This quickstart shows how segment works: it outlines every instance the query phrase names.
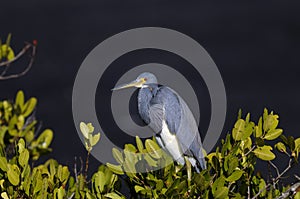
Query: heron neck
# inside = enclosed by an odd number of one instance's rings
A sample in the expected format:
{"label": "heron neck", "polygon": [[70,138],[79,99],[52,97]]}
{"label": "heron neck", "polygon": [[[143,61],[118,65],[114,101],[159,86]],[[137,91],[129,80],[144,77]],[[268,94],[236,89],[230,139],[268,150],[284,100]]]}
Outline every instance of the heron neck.
{"label": "heron neck", "polygon": [[148,124],[150,123],[149,113],[150,103],[151,100],[153,96],[152,92],[150,87],[144,87],[146,88],[142,88],[139,90],[138,99],[138,107],[139,113],[142,119]]}

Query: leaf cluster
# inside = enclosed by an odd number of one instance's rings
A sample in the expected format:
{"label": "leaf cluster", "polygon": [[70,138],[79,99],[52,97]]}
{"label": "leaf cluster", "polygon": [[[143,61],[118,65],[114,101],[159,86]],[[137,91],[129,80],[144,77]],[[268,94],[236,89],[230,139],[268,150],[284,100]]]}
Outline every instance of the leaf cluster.
{"label": "leaf cluster", "polygon": [[[50,159],[41,165],[34,166],[35,161],[41,156],[51,151],[50,145],[52,141],[53,135],[52,130],[48,129],[39,134],[36,131],[38,123],[34,116],[34,112],[37,102],[36,98],[31,98],[26,101],[23,92],[19,90],[13,103],[7,100],[0,101],[0,144],[1,148],[0,159],[0,191],[1,197],[6,199],[11,198],[56,198],[60,199],[67,198],[87,198],[91,199],[98,198],[123,198],[119,192],[120,182],[119,177],[103,165],[94,173],[88,182],[85,176],[82,172],[75,172],[72,177],[70,169],[66,166],[59,164],[55,159]],[[89,123],[89,128],[87,141],[89,141],[87,150],[91,150],[94,145],[99,141],[100,134],[92,135],[92,127]],[[82,124],[83,128],[88,127],[84,124]]]}
{"label": "leaf cluster", "polygon": [[[89,154],[95,145],[99,144],[100,133],[94,134],[94,127],[89,123],[81,123],[80,128],[86,145],[87,157],[85,173],[82,166],[78,173],[76,164],[73,172],[66,166],[59,164],[55,159],[49,159],[44,163],[34,166],[35,161],[41,156],[51,151],[50,145],[53,138],[53,130],[47,129],[39,133],[38,122],[34,116],[35,109],[37,102],[36,98],[25,99],[23,91],[19,91],[14,101],[4,100],[0,102],[0,193],[2,198],[86,198],[90,199],[103,198],[121,199],[126,197],[120,192],[121,185],[120,178],[124,179],[130,190],[130,198],[276,198],[300,198],[300,181],[292,185],[283,185],[282,180],[293,166],[298,163],[300,148],[300,139],[284,135],[283,129],[279,127],[279,116],[265,109],[262,115],[257,122],[252,121],[248,113],[243,119],[241,111],[232,129],[221,142],[220,146],[214,151],[206,155],[207,168],[198,173],[192,168],[188,158],[185,158],[186,162],[184,166],[177,164],[156,142],[155,138],[143,140],[136,136],[136,144],[126,144],[123,150],[113,149],[113,156],[118,164],[109,164],[103,165],[87,179],[88,161]],[[270,168],[271,172],[262,174],[257,168],[257,161],[260,161]],[[287,164],[285,169],[281,170],[275,164],[278,158]]]}
{"label": "leaf cluster", "polygon": [[[221,141],[221,146],[206,156],[207,164],[207,168],[198,173],[193,170],[190,174],[190,164],[186,158],[186,166],[183,167],[172,161],[169,155],[160,149],[154,139],[146,139],[145,144],[136,136],[136,146],[129,144],[125,145],[123,152],[113,148],[113,154],[119,165],[106,164],[114,173],[127,176],[127,180],[131,187],[131,194],[136,197],[149,198],[253,198],[273,198],[280,197],[282,193],[287,190],[289,186],[284,187],[279,183],[292,165],[298,163],[298,159],[300,147],[300,138],[295,139],[291,136],[287,137],[283,135],[283,130],[278,127],[279,121],[279,116],[265,109],[262,115],[256,123],[250,120],[250,113],[243,119],[240,112],[237,120],[231,132],[227,134],[226,138]],[[279,153],[285,154],[289,162],[286,169],[281,173],[272,161],[277,158],[273,148],[277,149]],[[257,161],[261,161],[270,166],[275,171],[268,174],[271,176],[262,175],[256,168]],[[147,172],[143,172],[139,167],[143,167]],[[296,195],[295,192],[290,195]]]}
{"label": "leaf cluster", "polygon": [[6,41],[7,42],[3,43],[0,37],[0,62],[3,61],[9,61],[15,58],[15,54],[13,50],[10,45],[11,41],[11,35],[10,33],[7,37]]}

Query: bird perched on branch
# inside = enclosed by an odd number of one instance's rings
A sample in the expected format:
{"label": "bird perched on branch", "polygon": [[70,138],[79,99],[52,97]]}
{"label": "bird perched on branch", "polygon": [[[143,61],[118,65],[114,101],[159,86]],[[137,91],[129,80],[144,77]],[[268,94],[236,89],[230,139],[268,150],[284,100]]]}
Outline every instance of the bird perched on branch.
{"label": "bird perched on branch", "polygon": [[170,154],[179,164],[184,165],[185,161],[184,155],[188,158],[191,164],[199,173],[201,169],[206,169],[206,163],[204,157],[202,144],[199,132],[198,131],[198,126],[191,111],[185,102],[175,91],[168,87],[159,85],[156,77],[152,73],[144,72],[137,77],[137,79],[129,83],[115,87],[111,90],[118,90],[133,87],[139,88],[138,99],[138,105],[139,115],[143,120],[155,133],[158,144]]}

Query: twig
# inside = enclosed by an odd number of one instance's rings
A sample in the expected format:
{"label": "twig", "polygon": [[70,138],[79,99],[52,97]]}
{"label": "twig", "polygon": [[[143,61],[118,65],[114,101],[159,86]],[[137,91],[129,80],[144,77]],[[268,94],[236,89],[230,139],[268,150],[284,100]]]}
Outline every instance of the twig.
{"label": "twig", "polygon": [[[36,46],[35,44],[27,43],[26,44],[20,52],[12,59],[7,61],[1,62],[0,63],[0,67],[5,66],[7,66],[6,67],[0,76],[0,80],[4,80],[16,78],[20,77],[26,74],[31,68],[35,59],[36,53]],[[11,64],[20,59],[24,54],[30,50],[31,49],[29,64],[27,66],[22,72],[15,74],[5,76]]]}
{"label": "twig", "polygon": [[251,194],[250,189],[250,183],[247,188],[248,197],[246,198],[250,199],[251,197],[250,198]]}
{"label": "twig", "polygon": [[78,178],[77,167],[77,157],[75,157],[74,167],[74,171],[76,183],[78,182]]}
{"label": "twig", "polygon": [[85,166],[85,175],[84,173],[85,177],[85,181],[87,182],[88,170],[89,162],[90,150],[88,150],[86,161]]}
{"label": "twig", "polygon": [[244,157],[245,157],[251,153],[256,147],[254,144],[251,149],[241,157],[239,159],[240,162],[243,158]]}
{"label": "twig", "polygon": [[[293,162],[292,160],[294,159],[290,158],[289,163],[286,169],[281,173],[274,179],[273,180],[273,185],[278,183],[279,179],[292,167],[292,162]],[[264,188],[259,190],[259,192],[251,199],[255,199],[259,197],[259,196],[263,191],[268,189],[271,185],[271,183],[268,183]]]}
{"label": "twig", "polygon": [[297,193],[297,190],[300,186],[300,182],[296,183],[293,185],[287,190],[281,194],[281,195],[276,198],[277,199],[284,199],[291,195],[293,196],[294,195]]}
{"label": "twig", "polygon": [[68,196],[68,199],[72,199],[74,197],[75,193],[73,192],[70,196],[69,198]]}
{"label": "twig", "polygon": [[280,175],[278,167],[273,163],[271,162],[273,161],[269,161],[269,163],[276,171],[277,176],[279,176]]}
{"label": "twig", "polygon": [[80,172],[78,173],[82,174],[83,172],[82,173],[83,169],[83,161],[81,157],[79,157],[81,167],[80,165]]}

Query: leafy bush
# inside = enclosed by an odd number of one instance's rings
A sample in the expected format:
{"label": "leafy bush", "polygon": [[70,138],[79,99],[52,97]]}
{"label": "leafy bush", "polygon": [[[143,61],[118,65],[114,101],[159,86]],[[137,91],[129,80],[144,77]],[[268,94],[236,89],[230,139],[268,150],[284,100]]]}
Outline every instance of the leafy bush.
{"label": "leafy bush", "polygon": [[[231,134],[227,134],[226,138],[222,142],[221,147],[217,147],[216,151],[207,155],[207,169],[198,173],[192,171],[189,163],[185,168],[172,162],[164,168],[160,170],[156,170],[156,166],[169,162],[166,158],[166,154],[157,154],[159,147],[153,140],[146,140],[145,148],[140,139],[136,138],[136,147],[130,144],[125,146],[125,148],[122,152],[115,149],[113,151],[115,159],[118,161],[119,165],[115,165],[107,164],[108,167],[117,174],[125,173],[128,177],[129,184],[135,187],[132,189],[133,195],[140,196],[144,198],[245,198],[275,198],[280,196],[284,192],[288,190],[288,195],[296,195],[295,197],[300,197],[300,193],[296,193],[294,186],[291,192],[288,187],[282,187],[279,183],[283,176],[290,169],[294,163],[298,163],[298,157],[300,149],[300,138],[295,140],[292,136],[287,137],[282,135],[283,130],[278,127],[278,115],[265,109],[257,124],[250,120],[250,114],[247,114],[246,118],[242,120],[240,112]],[[277,175],[267,182],[260,173],[256,171],[256,162],[259,160],[265,161],[274,168]],[[286,169],[280,173],[279,170],[272,161],[276,158],[272,145],[273,142],[278,151],[285,154],[288,160],[288,165]],[[148,173],[135,173],[136,169],[143,159],[149,169]],[[295,186],[299,189],[300,183]]]}
{"label": "leafy bush", "polygon": [[[61,165],[55,160],[51,159],[42,164],[37,166],[33,166],[35,161],[42,155],[51,151],[50,145],[53,137],[53,130],[47,129],[40,133],[36,131],[38,123],[34,116],[34,110],[37,103],[36,98],[31,98],[25,102],[23,91],[19,91],[14,102],[5,100],[0,103],[0,183],[1,197],[6,199],[9,198],[97,198],[118,198],[120,194],[114,191],[119,187],[119,181],[118,176],[112,173],[108,168],[103,165],[99,167],[98,171],[94,173],[90,184],[86,178],[86,174],[81,173],[77,173],[72,178],[68,167]],[[92,141],[97,142],[98,135]],[[86,149],[91,150],[91,148]]]}
{"label": "leafy bush", "polygon": [[[279,122],[278,115],[265,109],[257,123],[250,120],[250,113],[243,119],[240,112],[237,120],[232,130],[215,150],[206,156],[207,169],[197,173],[193,170],[187,158],[185,167],[174,163],[169,155],[161,150],[154,139],[146,139],[144,143],[140,138],[136,137],[136,144],[126,144],[123,150],[113,149],[113,153],[118,165],[108,163],[100,166],[98,170],[92,175],[91,179],[87,179],[88,161],[90,152],[100,139],[100,133],[93,134],[94,129],[92,124],[81,123],[80,127],[85,141],[87,153],[85,171],[71,173],[68,167],[61,165],[55,160],[51,159],[42,164],[34,166],[35,161],[42,155],[51,152],[50,145],[54,134],[50,129],[46,129],[40,133],[37,129],[38,123],[34,116],[34,112],[37,101],[34,97],[26,101],[23,92],[19,91],[14,102],[6,100],[0,102],[0,190],[2,198],[114,198],[126,198],[120,191],[120,178],[124,179],[130,190],[131,198],[290,198],[300,198],[300,181],[292,185],[282,185],[282,179],[293,165],[297,164],[300,148],[300,138],[295,139],[291,136],[284,136],[282,129],[278,127]],[[258,160],[270,166],[275,171],[266,176],[261,174],[256,167]],[[286,156],[287,167],[281,172],[274,162],[280,153]],[[145,173],[140,172],[140,167],[148,169]]]}

